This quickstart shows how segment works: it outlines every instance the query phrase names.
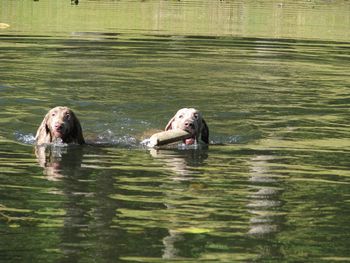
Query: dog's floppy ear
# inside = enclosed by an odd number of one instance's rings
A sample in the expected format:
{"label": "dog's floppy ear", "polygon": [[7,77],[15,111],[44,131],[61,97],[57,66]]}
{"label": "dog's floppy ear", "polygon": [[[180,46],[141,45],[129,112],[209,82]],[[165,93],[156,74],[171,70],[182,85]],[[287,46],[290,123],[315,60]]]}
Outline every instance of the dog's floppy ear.
{"label": "dog's floppy ear", "polygon": [[82,131],[82,128],[80,123],[78,119],[74,113],[72,111],[71,114],[73,124],[73,128],[71,134],[72,137],[74,141],[75,141],[79,144],[84,144],[85,142]]}
{"label": "dog's floppy ear", "polygon": [[165,131],[173,129],[172,128],[172,124],[175,120],[175,116],[171,118],[165,128]]}
{"label": "dog's floppy ear", "polygon": [[50,116],[49,111],[45,116],[37,131],[35,138],[35,140],[37,144],[48,143],[52,140],[51,139],[50,129],[47,123],[49,119]]}
{"label": "dog's floppy ear", "polygon": [[204,119],[202,119],[201,135],[201,140],[207,144],[209,144],[209,129]]}

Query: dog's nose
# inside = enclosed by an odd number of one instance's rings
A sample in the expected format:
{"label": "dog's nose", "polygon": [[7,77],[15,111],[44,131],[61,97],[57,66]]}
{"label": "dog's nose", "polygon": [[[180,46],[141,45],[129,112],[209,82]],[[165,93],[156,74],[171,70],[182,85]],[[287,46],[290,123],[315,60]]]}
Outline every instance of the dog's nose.
{"label": "dog's nose", "polygon": [[193,122],[187,122],[189,121],[185,122],[185,127],[188,128],[193,128],[194,126]]}
{"label": "dog's nose", "polygon": [[54,127],[58,130],[61,130],[63,127],[64,126],[60,123],[56,123]]}

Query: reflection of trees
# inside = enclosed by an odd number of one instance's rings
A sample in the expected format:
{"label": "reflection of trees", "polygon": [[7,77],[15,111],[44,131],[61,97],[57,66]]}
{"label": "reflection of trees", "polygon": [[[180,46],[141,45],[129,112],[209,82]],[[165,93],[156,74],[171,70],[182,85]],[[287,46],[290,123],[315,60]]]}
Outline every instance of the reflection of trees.
{"label": "reflection of trees", "polygon": [[250,173],[250,181],[252,185],[250,186],[254,192],[249,195],[248,211],[252,216],[250,219],[250,227],[248,234],[253,237],[265,242],[261,242],[261,247],[258,252],[260,258],[280,257],[282,253],[280,246],[276,243],[274,244],[266,241],[275,237],[281,230],[285,222],[285,214],[283,211],[283,203],[281,200],[281,194],[285,191],[281,187],[280,176],[276,176],[269,168],[270,162],[273,162],[275,158],[273,155],[256,155],[249,160]]}
{"label": "reflection of trees", "polygon": [[249,196],[251,200],[248,205],[249,211],[253,216],[250,221],[251,223],[251,227],[248,234],[259,236],[269,235],[278,231],[279,226],[281,223],[281,214],[280,210],[282,203],[279,199],[279,196],[283,190],[278,185],[278,177],[274,176],[269,170],[268,165],[269,160],[273,160],[274,156],[265,156],[259,155],[251,159],[250,165],[250,170],[252,186],[256,191]]}
{"label": "reflection of trees", "polygon": [[[64,16],[64,19],[58,20],[58,15],[72,12],[69,1],[62,4],[60,12],[52,13],[39,9],[34,13],[25,17],[18,15],[13,24],[19,24],[19,30],[31,23],[33,28],[42,32],[47,32],[47,26],[55,25],[64,30],[72,28],[77,29],[81,32],[91,32],[92,16],[95,30],[101,32],[108,28],[118,28],[119,32],[130,32],[131,28],[135,32],[143,32],[174,35],[225,36],[235,36],[273,38],[327,39],[332,40],[337,39],[348,40],[348,32],[344,22],[348,21],[348,1],[304,1],[296,2],[292,0],[276,1],[206,1],[200,4],[194,4],[190,2],[182,1],[176,4],[172,1],[138,1],[106,1],[111,3],[107,5],[101,4],[101,1],[90,1],[84,10],[77,9],[72,13],[80,15]],[[12,9],[7,2],[1,1],[0,10],[10,10],[3,14],[5,20],[12,20],[16,13],[15,3]],[[47,2],[47,10],[56,10],[58,5],[53,2]],[[79,4],[79,0],[71,0],[71,5]],[[57,21],[56,24],[47,24],[48,20]]]}

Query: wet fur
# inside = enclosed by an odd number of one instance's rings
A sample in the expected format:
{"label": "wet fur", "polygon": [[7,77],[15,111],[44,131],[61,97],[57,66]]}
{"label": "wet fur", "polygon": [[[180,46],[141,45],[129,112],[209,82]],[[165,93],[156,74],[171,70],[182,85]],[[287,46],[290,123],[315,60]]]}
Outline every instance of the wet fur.
{"label": "wet fur", "polygon": [[[58,106],[50,110],[45,116],[37,131],[35,138],[36,144],[38,145],[52,143],[57,139],[61,139],[63,143],[69,143],[84,144],[85,142],[83,135],[81,126],[79,121],[74,112],[70,109],[66,107],[62,107]],[[64,133],[60,135],[55,134],[54,127],[57,122],[64,127]],[[55,114],[55,116],[52,115]]]}
{"label": "wet fur", "polygon": [[176,114],[171,118],[165,128],[166,132],[168,130],[179,128],[190,132],[196,140],[197,142],[201,141],[206,144],[209,144],[209,130],[208,126],[204,120],[201,112],[194,108],[183,108],[178,110]]}

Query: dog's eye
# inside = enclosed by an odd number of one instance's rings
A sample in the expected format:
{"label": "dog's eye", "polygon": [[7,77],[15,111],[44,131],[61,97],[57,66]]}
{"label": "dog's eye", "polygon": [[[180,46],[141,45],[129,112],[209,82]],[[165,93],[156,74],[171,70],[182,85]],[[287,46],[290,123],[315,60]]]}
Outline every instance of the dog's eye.
{"label": "dog's eye", "polygon": [[183,119],[183,115],[179,115],[180,120],[182,117]]}
{"label": "dog's eye", "polygon": [[56,116],[56,113],[52,113],[51,115],[52,117]]}
{"label": "dog's eye", "polygon": [[68,121],[70,118],[70,114],[68,113],[66,113],[65,117]]}
{"label": "dog's eye", "polygon": [[194,113],[194,118],[196,119],[200,118],[199,117],[198,113]]}

